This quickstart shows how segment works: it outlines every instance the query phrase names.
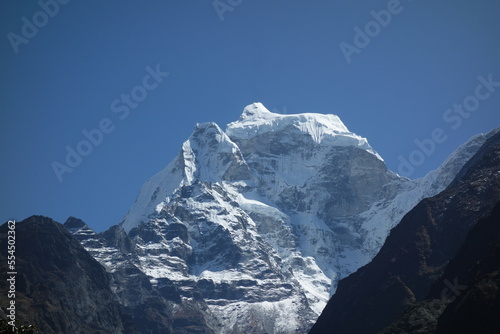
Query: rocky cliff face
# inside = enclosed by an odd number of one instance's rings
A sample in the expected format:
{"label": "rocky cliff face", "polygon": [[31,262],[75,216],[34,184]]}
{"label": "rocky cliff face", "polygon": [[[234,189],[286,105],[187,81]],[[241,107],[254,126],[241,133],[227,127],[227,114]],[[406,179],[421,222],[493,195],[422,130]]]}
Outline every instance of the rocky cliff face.
{"label": "rocky cliff face", "polygon": [[[457,318],[458,314],[466,315],[472,325],[482,326],[489,321],[493,327],[498,324],[487,315],[498,307],[498,264],[495,260],[498,250],[497,220],[498,208],[494,208],[500,201],[500,135],[498,131],[491,134],[487,141],[462,169],[448,188],[436,196],[422,201],[403,218],[401,222],[391,232],[384,245],[372,262],[340,282],[336,293],[328,304],[310,333],[378,333],[388,326],[384,333],[431,333],[438,332],[465,332],[470,327]],[[482,309],[487,312],[480,315],[472,309],[483,302]],[[486,332],[487,327],[478,327],[472,332]],[[395,320],[407,310],[400,320]]]}
{"label": "rocky cliff face", "polygon": [[[105,270],[82,246],[64,227],[49,218],[34,216],[16,224],[16,276],[15,287],[16,317],[21,323],[36,324],[43,333],[122,333],[124,328],[121,317],[120,307],[110,287],[110,280]],[[1,237],[0,242],[0,268],[3,274],[7,272],[7,238]],[[0,292],[2,296],[1,312],[6,315],[8,285],[4,278],[0,283]],[[0,234],[7,235],[7,224],[0,226]]]}

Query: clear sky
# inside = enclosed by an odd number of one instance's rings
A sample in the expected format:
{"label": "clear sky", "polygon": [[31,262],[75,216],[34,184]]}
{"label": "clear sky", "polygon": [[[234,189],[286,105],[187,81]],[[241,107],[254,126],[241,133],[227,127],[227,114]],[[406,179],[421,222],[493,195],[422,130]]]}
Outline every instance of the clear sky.
{"label": "clear sky", "polygon": [[[288,113],[312,112],[337,114],[351,131],[367,138],[393,171],[405,172],[410,179],[420,177],[437,166],[458,146],[474,135],[500,126],[500,2],[496,0],[400,0],[354,1],[304,0],[162,0],[140,1],[13,0],[0,2],[0,30],[1,80],[0,117],[1,183],[0,220],[23,219],[34,214],[46,215],[62,222],[71,215],[82,219],[98,232],[120,222],[134,201],[142,184],[173,159],[198,122],[214,121],[222,127],[237,119],[247,103],[261,102],[272,111]],[[67,148],[86,154],[80,160],[73,156],[66,162]],[[408,161],[405,168],[401,169],[402,158]]]}

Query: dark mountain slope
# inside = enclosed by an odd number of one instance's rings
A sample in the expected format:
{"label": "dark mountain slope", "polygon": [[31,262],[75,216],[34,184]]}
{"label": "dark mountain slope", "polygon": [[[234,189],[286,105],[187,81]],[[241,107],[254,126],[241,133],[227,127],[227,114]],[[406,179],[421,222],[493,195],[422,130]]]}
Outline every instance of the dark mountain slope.
{"label": "dark mountain slope", "polygon": [[449,298],[453,301],[444,311],[438,321],[436,334],[451,333],[459,334],[484,333],[500,333],[500,208],[500,204],[495,207],[490,217],[479,222],[471,232],[463,246],[455,258],[450,264],[442,278],[437,283],[431,292],[431,297],[440,298],[442,291],[439,286],[448,282],[453,282],[459,278],[465,282],[463,294],[455,290],[457,298]]}
{"label": "dark mountain slope", "polygon": [[[119,305],[110,288],[110,281],[105,270],[62,225],[55,222],[51,219],[39,216],[33,216],[16,224],[16,282],[16,317],[22,323],[35,324],[45,333],[121,333],[123,329]],[[7,238],[3,237],[0,240],[0,269],[2,273],[7,273]],[[5,297],[9,289],[6,280],[2,279],[0,283],[0,294]],[[2,317],[5,317],[8,300],[2,296],[1,309]],[[0,234],[7,235],[7,224],[0,226]]]}
{"label": "dark mountain slope", "polygon": [[449,187],[437,196],[423,200],[402,219],[401,223],[392,230],[380,252],[370,263],[340,282],[336,292],[311,330],[310,334],[323,333],[348,334],[363,333],[376,333],[382,330],[396,319],[408,308],[425,299],[438,279],[442,276],[449,261],[454,258],[466,239],[467,235],[479,220],[490,215],[494,206],[500,201],[500,133],[491,137],[463,169]]}
{"label": "dark mountain slope", "polygon": [[500,333],[500,272],[500,203],[495,207],[490,216],[479,221],[468,235],[466,240],[455,257],[448,265],[443,275],[436,281],[426,299],[406,311],[404,315],[383,331],[382,334],[451,333],[457,334],[489,333],[493,334]]}

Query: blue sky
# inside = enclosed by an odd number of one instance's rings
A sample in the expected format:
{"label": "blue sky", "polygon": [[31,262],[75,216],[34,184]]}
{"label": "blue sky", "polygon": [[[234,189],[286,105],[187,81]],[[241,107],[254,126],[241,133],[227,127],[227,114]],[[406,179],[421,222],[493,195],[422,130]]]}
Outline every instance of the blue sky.
{"label": "blue sky", "polygon": [[[2,154],[0,220],[23,219],[34,214],[46,215],[62,222],[70,215],[81,218],[99,232],[120,221],[134,201],[142,184],[173,159],[197,122],[214,121],[222,127],[238,118],[243,108],[253,102],[262,102],[268,109],[288,113],[313,112],[338,114],[350,130],[366,138],[385,160],[389,168],[397,172],[403,158],[411,164],[410,178],[417,178],[435,168],[456,148],[472,136],[500,126],[500,88],[494,85],[500,78],[500,3],[495,0],[474,1],[386,0],[377,1],[221,0],[215,3],[209,0],[129,1],[66,0],[16,1],[0,2],[1,61],[0,148]],[[53,169],[54,160],[64,165],[68,147],[76,150],[87,130],[97,145],[79,147],[86,155],[59,179]],[[465,104],[470,111],[453,109],[454,104]],[[93,129],[105,130],[101,138]],[[420,149],[415,141],[428,145]]]}

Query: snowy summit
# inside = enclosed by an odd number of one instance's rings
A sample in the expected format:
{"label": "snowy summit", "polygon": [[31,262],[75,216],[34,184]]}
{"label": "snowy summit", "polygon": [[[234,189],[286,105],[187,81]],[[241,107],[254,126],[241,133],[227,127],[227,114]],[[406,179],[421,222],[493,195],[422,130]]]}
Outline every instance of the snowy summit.
{"label": "snowy summit", "polygon": [[292,114],[284,115],[271,112],[261,103],[254,103],[245,107],[240,119],[227,125],[226,133],[230,138],[248,139],[270,131],[279,131],[289,127],[295,127],[312,138],[315,142],[319,144],[326,140],[328,144],[340,146],[348,146],[353,145],[365,149],[370,152],[381,158],[369,145],[366,139],[355,134],[349,131],[337,115],[330,114],[308,113]]}

